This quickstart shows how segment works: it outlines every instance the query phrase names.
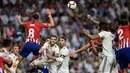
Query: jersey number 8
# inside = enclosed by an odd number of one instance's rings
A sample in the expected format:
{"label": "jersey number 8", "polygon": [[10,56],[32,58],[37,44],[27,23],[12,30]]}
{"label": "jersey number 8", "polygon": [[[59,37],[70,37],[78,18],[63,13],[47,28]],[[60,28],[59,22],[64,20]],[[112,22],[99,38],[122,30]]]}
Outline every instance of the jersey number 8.
{"label": "jersey number 8", "polygon": [[34,38],[34,30],[35,29],[31,28],[29,30],[29,36],[30,38]]}
{"label": "jersey number 8", "polygon": [[119,40],[122,40],[124,38],[123,34],[123,30],[121,29],[119,29],[118,32],[119,36]]}

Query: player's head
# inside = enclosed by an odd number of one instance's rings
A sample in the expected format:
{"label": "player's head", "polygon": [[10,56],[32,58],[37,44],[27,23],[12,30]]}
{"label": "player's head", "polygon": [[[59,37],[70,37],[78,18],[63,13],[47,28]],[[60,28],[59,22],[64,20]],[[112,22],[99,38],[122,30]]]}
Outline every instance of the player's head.
{"label": "player's head", "polygon": [[59,42],[61,47],[65,46],[66,44],[66,38],[64,37],[60,37]]}
{"label": "player's head", "polygon": [[17,55],[19,54],[20,48],[17,44],[14,44],[13,47],[13,53]]}
{"label": "player's head", "polygon": [[38,20],[39,19],[39,15],[38,14],[34,14],[32,17],[33,20]]}
{"label": "player's head", "polygon": [[9,39],[4,39],[3,41],[3,45],[2,43],[3,47],[10,49],[12,46],[12,41]]}
{"label": "player's head", "polygon": [[101,30],[108,31],[108,25],[105,21],[101,21],[99,24],[99,28],[100,32]]}
{"label": "player's head", "polygon": [[128,25],[128,23],[127,19],[122,19],[121,18],[120,23],[122,26],[127,25]]}
{"label": "player's head", "polygon": [[50,42],[51,39],[49,38],[51,37],[47,37],[45,42]]}
{"label": "player's head", "polygon": [[56,35],[52,35],[50,36],[51,40],[50,44],[52,45],[56,44],[57,40],[57,36]]}

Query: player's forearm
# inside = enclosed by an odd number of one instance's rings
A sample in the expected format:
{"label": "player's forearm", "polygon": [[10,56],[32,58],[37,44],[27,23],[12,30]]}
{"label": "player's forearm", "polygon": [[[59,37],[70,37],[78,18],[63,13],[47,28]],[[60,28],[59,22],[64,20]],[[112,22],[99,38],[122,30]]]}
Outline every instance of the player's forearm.
{"label": "player's forearm", "polygon": [[4,63],[4,68],[11,73],[12,73],[12,70],[5,64]]}
{"label": "player's forearm", "polygon": [[47,63],[54,62],[56,60],[52,59],[50,59],[46,61]]}
{"label": "player's forearm", "polygon": [[25,23],[20,20],[22,19],[18,19],[18,23],[21,25]]}
{"label": "player's forearm", "polygon": [[90,20],[97,26],[99,26],[99,24],[100,22],[93,19]]}
{"label": "player's forearm", "polygon": [[82,24],[78,18],[76,16],[75,19],[79,25],[81,30],[83,30],[83,28]]}
{"label": "player's forearm", "polygon": [[95,37],[87,33],[87,35],[85,32],[85,35],[89,38],[93,40],[94,38],[95,40]]}
{"label": "player's forearm", "polygon": [[55,26],[54,21],[50,13],[48,16],[50,21],[49,26]]}
{"label": "player's forearm", "polygon": [[99,26],[99,24],[100,22],[93,19],[91,15],[87,15],[88,19],[92,21],[95,25]]}
{"label": "player's forearm", "polygon": [[90,46],[90,44],[87,44],[87,45],[75,51],[75,53],[77,53],[87,50]]}
{"label": "player's forearm", "polygon": [[97,56],[98,56],[98,52],[94,44],[94,42],[91,42],[92,48],[93,53]]}

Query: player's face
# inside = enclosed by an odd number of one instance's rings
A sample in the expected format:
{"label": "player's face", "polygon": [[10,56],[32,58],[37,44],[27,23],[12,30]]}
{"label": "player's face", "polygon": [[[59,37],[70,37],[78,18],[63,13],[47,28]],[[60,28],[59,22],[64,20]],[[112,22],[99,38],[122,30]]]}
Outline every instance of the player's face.
{"label": "player's face", "polygon": [[13,49],[13,53],[16,54],[20,53],[19,52],[19,47],[17,46],[16,45]]}
{"label": "player's face", "polygon": [[51,39],[47,38],[49,39],[45,39],[47,40],[45,41],[50,43]]}
{"label": "player's face", "polygon": [[54,45],[56,43],[57,39],[56,37],[51,37],[51,43],[50,41],[51,45]]}
{"label": "player's face", "polygon": [[62,38],[60,38],[60,45],[62,48],[65,44],[65,40]]}

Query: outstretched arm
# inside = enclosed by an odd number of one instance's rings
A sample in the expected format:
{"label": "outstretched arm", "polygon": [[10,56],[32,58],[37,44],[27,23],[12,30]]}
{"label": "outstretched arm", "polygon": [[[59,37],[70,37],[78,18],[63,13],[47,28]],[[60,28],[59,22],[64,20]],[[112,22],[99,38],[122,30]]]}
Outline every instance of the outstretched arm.
{"label": "outstretched arm", "polygon": [[94,42],[95,41],[91,40],[92,50],[95,55],[98,56],[98,52],[94,44]]}
{"label": "outstretched arm", "polygon": [[17,15],[14,17],[18,19],[18,23],[21,25],[23,25],[25,23],[21,21],[21,15]]}
{"label": "outstretched arm", "polygon": [[92,15],[87,15],[87,18],[93,22],[96,26],[100,26],[99,25],[100,22],[95,20],[90,16]]}
{"label": "outstretched arm", "polygon": [[42,24],[46,24],[50,27],[55,26],[53,18],[52,18],[50,9],[46,9],[48,10],[46,11],[49,18],[50,23],[44,23]]}
{"label": "outstretched arm", "polygon": [[85,29],[83,29],[83,33],[88,37],[93,40],[96,39],[100,38],[100,36],[96,34],[97,35],[93,35],[89,34],[89,32]]}
{"label": "outstretched arm", "polygon": [[73,56],[74,55],[77,53],[87,50],[91,45],[89,42],[88,44],[81,48],[73,52],[69,53],[69,56]]}

